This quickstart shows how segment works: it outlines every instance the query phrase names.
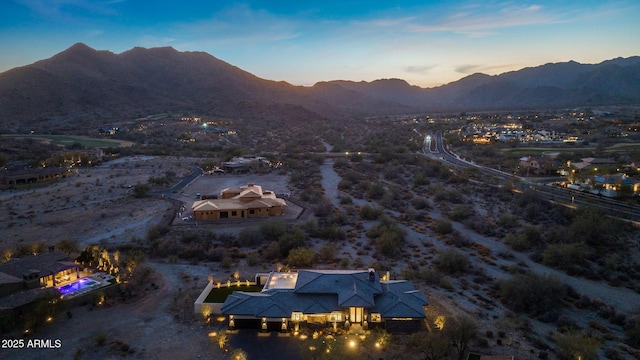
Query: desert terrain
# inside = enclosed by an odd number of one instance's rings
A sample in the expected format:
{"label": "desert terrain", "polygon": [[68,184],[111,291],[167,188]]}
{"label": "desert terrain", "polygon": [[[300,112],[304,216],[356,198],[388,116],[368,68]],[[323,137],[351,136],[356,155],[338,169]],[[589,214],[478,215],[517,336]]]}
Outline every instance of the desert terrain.
{"label": "desert terrain", "polygon": [[[199,160],[191,158],[137,156],[106,162],[98,167],[81,169],[58,183],[47,187],[19,191],[13,190],[0,192],[0,203],[3,208],[1,248],[5,249],[37,242],[52,245],[62,239],[73,239],[81,245],[99,244],[112,248],[131,243],[144,242],[149,230],[157,226],[167,226],[178,231],[201,231],[236,234],[256,223],[241,221],[229,223],[202,224],[182,220],[181,216],[188,216],[190,207],[197,194],[214,194],[225,188],[255,183],[266,189],[296,195],[285,173],[202,175],[174,193],[166,194],[166,188],[151,188],[149,196],[140,199],[132,197],[131,186],[147,182],[149,177],[161,176],[168,171],[175,173],[177,179],[189,175]],[[221,267],[219,262],[207,261],[192,262],[147,258],[146,263],[153,271],[152,280],[139,297],[125,301],[111,301],[99,307],[89,304],[69,309],[69,313],[31,335],[38,338],[62,340],[62,348],[3,352],[3,358],[19,359],[77,358],[119,358],[125,355],[147,359],[186,358],[225,358],[225,354],[209,338],[208,333],[225,329],[225,324],[217,321],[207,324],[193,315],[193,302],[210,278],[225,279],[237,272],[241,278],[251,278],[258,271],[275,269],[276,264],[264,263],[251,267],[243,259],[226,268]],[[486,353],[529,356],[537,353],[546,336],[554,331],[556,325],[523,318],[509,311],[498,300],[487,298],[484,282],[510,277],[516,267],[556,276],[581,294],[605,303],[626,314],[637,312],[640,295],[630,289],[610,286],[605,283],[572,277],[534,262],[525,255],[510,251],[506,245],[494,239],[480,235],[456,223],[454,227],[474,245],[464,250],[471,258],[477,284],[461,279],[450,278],[451,288],[415,283],[429,298],[428,322],[440,315],[466,314],[477,320],[480,331],[504,334],[499,344],[493,340],[481,350]],[[405,224],[408,256],[383,263],[394,277],[402,278],[403,270],[416,263],[430,263],[438,253],[450,247],[438,234]],[[338,258],[347,259],[351,267],[365,267],[379,260],[374,254],[361,251],[370,224],[353,230],[348,240],[340,243]],[[354,199],[354,205],[342,205],[338,199],[344,195],[337,187],[341,177],[334,171],[332,160],[320,165],[321,181],[326,197],[340,210],[349,211],[351,206],[364,206],[367,200]],[[304,221],[312,215],[307,207],[291,201],[285,217],[288,222]],[[587,326],[591,314],[574,307],[564,315],[582,326]],[[251,358],[259,358],[268,348],[254,347],[245,349]],[[478,211],[499,211],[478,200]],[[443,215],[436,207],[428,213],[434,219]],[[525,334],[538,334],[537,347]],[[312,246],[319,250],[324,241],[313,240]],[[185,205],[185,211],[178,215],[180,204]],[[614,336],[623,336],[620,328]],[[401,214],[390,212],[398,219]],[[16,331],[9,336],[20,336]]]}

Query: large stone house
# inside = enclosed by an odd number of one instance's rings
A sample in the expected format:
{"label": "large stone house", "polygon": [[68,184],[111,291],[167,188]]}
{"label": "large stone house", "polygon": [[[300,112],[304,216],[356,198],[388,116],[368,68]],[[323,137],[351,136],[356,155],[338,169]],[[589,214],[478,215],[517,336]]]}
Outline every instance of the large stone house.
{"label": "large stone house", "polygon": [[249,183],[248,185],[237,188],[229,188],[222,190],[219,198],[215,199],[207,199],[194,202],[192,208],[195,220],[213,220],[233,218],[244,218],[273,216],[285,214],[286,200],[277,197],[273,191],[263,190],[261,186]]}
{"label": "large stone house", "polygon": [[266,281],[265,286],[261,292],[251,292],[235,291],[227,297],[221,308],[221,312],[228,317],[230,327],[247,327],[268,330],[297,330],[301,325],[308,324],[330,325],[344,327],[358,326],[367,327],[383,327],[389,331],[405,332],[418,330],[425,315],[424,307],[428,302],[423,292],[416,290],[411,282],[404,280],[381,280],[377,272],[370,270],[301,270],[297,272],[272,272]]}
{"label": "large stone house", "polygon": [[65,253],[58,251],[14,259],[0,265],[0,325],[14,324],[27,313],[28,309],[36,300],[48,296],[61,296],[55,287],[61,283],[68,282],[79,278],[79,265],[71,261]]}
{"label": "large stone house", "polygon": [[0,171],[0,189],[21,189],[52,184],[60,180],[69,174],[69,170],[65,168],[55,167],[48,167],[46,168],[34,168]]}

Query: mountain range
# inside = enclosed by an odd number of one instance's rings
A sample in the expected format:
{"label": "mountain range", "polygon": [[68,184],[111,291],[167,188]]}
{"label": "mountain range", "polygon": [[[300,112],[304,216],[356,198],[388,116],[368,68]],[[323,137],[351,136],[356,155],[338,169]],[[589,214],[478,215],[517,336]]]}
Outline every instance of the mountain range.
{"label": "mountain range", "polygon": [[567,108],[586,106],[640,104],[640,57],[618,58],[595,64],[581,64],[573,61],[547,64],[492,76],[478,73],[439,87],[423,88],[411,85],[401,79],[383,79],[370,82],[338,81],[321,82],[309,87],[296,86],[283,82],[263,79],[203,52],[180,52],[170,47],[152,48],[135,48],[119,54],[93,49],[80,42],[50,58],[0,73],[0,132],[10,132],[43,123],[72,126],[83,120],[122,120],[166,112],[185,112],[208,116],[265,119],[293,118],[314,119],[334,119],[406,113]]}

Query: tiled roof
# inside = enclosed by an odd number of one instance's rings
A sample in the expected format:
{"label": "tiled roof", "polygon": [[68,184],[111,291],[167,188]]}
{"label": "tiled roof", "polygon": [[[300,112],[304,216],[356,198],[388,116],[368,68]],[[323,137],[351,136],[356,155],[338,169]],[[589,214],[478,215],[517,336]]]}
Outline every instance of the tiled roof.
{"label": "tiled roof", "polygon": [[370,281],[368,271],[317,270],[303,270],[299,272],[295,290],[296,293],[319,294],[337,294],[338,298],[338,304],[341,306],[355,306],[370,307],[374,305],[374,296],[381,293],[382,291],[378,275],[374,272],[374,278]]}
{"label": "tiled roof", "polygon": [[[229,188],[222,190],[221,194],[223,198],[217,199],[210,199],[195,201],[192,206],[193,211],[237,210],[250,209],[269,208],[279,206],[286,206],[286,200],[276,197],[272,191],[263,191],[260,185],[249,184],[238,188]],[[226,194],[236,194],[232,197],[224,196]]]}
{"label": "tiled roof", "polygon": [[426,296],[421,291],[417,291],[411,282],[401,281],[380,282],[377,272],[370,281],[368,271],[338,270],[300,270],[297,277],[297,281],[294,289],[284,289],[274,288],[257,292],[247,292],[235,291],[226,300],[221,309],[223,314],[242,315],[260,317],[289,317],[292,312],[302,312],[307,314],[322,313],[329,313],[333,311],[340,311],[347,307],[366,307],[372,312],[380,313],[382,317],[425,318],[423,306],[427,305]]}

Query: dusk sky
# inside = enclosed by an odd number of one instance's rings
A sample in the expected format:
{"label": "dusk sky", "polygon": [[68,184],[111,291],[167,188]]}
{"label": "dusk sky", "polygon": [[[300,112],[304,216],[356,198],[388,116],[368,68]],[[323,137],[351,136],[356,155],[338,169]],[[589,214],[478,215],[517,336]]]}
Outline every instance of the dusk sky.
{"label": "dusk sky", "polygon": [[477,72],[493,75],[530,66],[573,60],[583,63],[596,63],[613,58],[640,55],[640,2],[636,0],[610,1],[575,0],[507,1],[352,1],[348,0],[276,1],[247,0],[242,2],[210,0],[154,1],[132,0],[1,0],[0,5],[0,72],[50,57],[80,41],[95,49],[120,53],[136,46],[149,47],[170,46],[181,51],[203,51],[263,78],[303,85],[337,79],[367,81],[384,78],[401,78],[414,85],[425,87],[438,86]]}

